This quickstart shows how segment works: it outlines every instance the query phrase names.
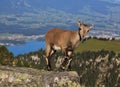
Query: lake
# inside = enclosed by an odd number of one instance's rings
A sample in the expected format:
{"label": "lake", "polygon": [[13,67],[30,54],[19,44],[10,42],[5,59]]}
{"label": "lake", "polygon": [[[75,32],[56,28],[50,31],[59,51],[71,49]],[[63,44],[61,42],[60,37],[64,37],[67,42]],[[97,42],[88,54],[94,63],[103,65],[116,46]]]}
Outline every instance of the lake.
{"label": "lake", "polygon": [[40,49],[45,49],[45,41],[39,41],[33,40],[29,40],[28,42],[27,40],[25,44],[24,44],[13,46],[7,46],[7,49],[15,55],[13,56],[16,56],[22,54],[26,54],[27,53],[36,51]]}

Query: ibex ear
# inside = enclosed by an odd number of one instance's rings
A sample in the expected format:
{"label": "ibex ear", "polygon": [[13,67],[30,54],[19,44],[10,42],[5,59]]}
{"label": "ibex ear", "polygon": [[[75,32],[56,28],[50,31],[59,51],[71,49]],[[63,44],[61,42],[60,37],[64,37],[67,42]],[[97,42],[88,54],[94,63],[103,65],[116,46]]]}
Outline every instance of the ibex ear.
{"label": "ibex ear", "polygon": [[93,26],[92,24],[90,25],[88,25],[87,31],[89,32],[90,29],[94,27]]}
{"label": "ibex ear", "polygon": [[93,24],[91,24],[90,27],[90,29],[93,28]]}
{"label": "ibex ear", "polygon": [[79,19],[78,22],[77,21],[79,28],[81,23]]}

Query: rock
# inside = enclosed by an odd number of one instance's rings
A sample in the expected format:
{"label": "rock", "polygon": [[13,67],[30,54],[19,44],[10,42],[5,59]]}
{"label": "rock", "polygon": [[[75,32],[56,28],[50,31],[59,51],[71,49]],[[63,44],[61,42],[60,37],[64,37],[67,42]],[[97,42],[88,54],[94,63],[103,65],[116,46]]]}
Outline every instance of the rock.
{"label": "rock", "polygon": [[79,81],[79,77],[77,73],[75,71],[71,71],[59,72],[51,71],[39,70],[30,68],[20,67],[12,67],[4,66],[0,66],[0,87],[80,87]]}

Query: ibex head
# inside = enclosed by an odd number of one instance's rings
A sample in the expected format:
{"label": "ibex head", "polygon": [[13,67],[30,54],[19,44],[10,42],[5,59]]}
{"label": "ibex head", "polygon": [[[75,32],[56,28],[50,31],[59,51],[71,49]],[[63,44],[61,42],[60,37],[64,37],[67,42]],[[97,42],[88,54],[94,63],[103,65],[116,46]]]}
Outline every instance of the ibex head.
{"label": "ibex head", "polygon": [[79,33],[81,38],[84,39],[86,35],[93,26],[94,25],[90,24],[89,25],[81,23],[79,19],[78,21]]}

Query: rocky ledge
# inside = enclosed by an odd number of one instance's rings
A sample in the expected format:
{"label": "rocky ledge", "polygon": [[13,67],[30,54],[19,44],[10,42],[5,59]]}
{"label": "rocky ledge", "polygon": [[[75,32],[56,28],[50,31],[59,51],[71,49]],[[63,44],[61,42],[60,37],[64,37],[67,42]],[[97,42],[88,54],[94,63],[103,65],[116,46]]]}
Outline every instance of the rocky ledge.
{"label": "rocky ledge", "polygon": [[79,77],[77,73],[75,71],[71,71],[59,72],[51,71],[39,70],[31,68],[19,67],[14,67],[4,66],[0,66],[0,87],[80,87],[79,81]]}

